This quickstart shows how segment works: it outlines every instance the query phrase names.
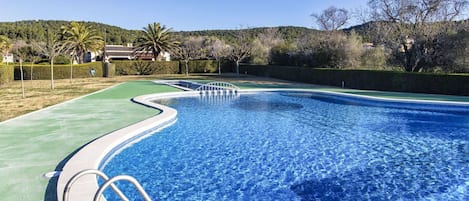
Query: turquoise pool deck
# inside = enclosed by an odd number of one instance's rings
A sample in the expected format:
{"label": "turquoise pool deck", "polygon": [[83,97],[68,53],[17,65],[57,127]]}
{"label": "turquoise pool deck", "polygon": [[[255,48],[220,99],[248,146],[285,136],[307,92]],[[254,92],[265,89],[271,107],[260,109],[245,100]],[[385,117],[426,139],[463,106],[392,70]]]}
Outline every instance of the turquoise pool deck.
{"label": "turquoise pool deck", "polygon": [[[6,121],[0,123],[0,181],[0,190],[1,200],[11,201],[22,200],[54,200],[56,196],[55,192],[46,192],[49,183],[49,179],[42,177],[44,173],[58,169],[62,166],[61,162],[82,146],[92,140],[103,135],[158,114],[158,111],[134,103],[129,100],[136,96],[153,93],[175,92],[180,90],[168,86],[156,85],[149,81],[134,81],[124,83],[101,91],[38,111]],[[389,98],[415,99],[426,100],[469,102],[469,97],[386,92],[355,90],[284,82],[264,84],[247,81],[234,81],[233,83],[243,88],[312,88],[321,90]]]}

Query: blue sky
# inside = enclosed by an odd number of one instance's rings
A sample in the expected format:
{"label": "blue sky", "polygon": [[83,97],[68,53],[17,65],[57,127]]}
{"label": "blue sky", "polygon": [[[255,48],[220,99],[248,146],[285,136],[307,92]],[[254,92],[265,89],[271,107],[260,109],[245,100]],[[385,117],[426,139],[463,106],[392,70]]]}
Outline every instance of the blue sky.
{"label": "blue sky", "polygon": [[0,22],[10,22],[22,20],[68,20],[100,22],[128,29],[140,29],[150,23],[159,22],[178,31],[224,29],[236,29],[242,27],[290,26],[312,27],[316,26],[310,15],[314,13],[318,13],[330,6],[349,9],[363,8],[367,7],[366,0],[264,0],[162,0],[81,0],[77,1],[63,0],[1,0]]}

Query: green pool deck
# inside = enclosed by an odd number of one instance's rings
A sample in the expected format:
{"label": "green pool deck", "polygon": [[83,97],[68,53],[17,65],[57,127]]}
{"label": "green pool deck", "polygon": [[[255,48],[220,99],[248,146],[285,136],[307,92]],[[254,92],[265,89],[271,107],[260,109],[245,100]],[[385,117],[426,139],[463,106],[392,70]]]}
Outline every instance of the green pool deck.
{"label": "green pool deck", "polygon": [[32,113],[24,116],[0,123],[0,201],[25,201],[54,200],[57,194],[45,192],[49,179],[42,177],[44,173],[55,170],[61,161],[83,145],[98,137],[158,114],[157,110],[141,106],[130,101],[132,97],[145,94],[166,92],[181,91],[172,87],[154,84],[148,81],[135,81],[121,84],[105,90]]}
{"label": "green pool deck", "polygon": [[[168,86],[157,85],[149,81],[131,81],[79,98],[0,123],[0,201],[24,201],[55,200],[56,194],[48,189],[49,179],[42,177],[44,173],[55,170],[59,170],[63,162],[75,151],[85,144],[98,137],[158,114],[157,110],[145,107],[130,101],[133,97],[145,94],[181,91]],[[433,95],[405,93],[370,91],[354,90],[294,83],[260,84],[253,82],[239,82],[233,81],[243,89],[250,88],[311,88],[337,92],[392,98],[414,99],[469,102],[469,97]]]}

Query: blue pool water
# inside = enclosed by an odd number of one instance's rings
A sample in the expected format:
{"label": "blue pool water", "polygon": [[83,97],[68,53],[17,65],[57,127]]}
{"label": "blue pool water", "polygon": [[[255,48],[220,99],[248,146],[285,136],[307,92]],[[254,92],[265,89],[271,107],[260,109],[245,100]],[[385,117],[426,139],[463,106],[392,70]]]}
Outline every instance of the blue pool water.
{"label": "blue pool water", "polygon": [[[441,200],[469,200],[469,108],[453,108],[451,112],[442,111],[441,107],[426,105],[424,109],[405,109],[410,104],[388,103],[373,103],[369,101],[345,100],[327,95],[285,92],[267,92],[254,94],[243,94],[239,97],[214,101],[195,97],[163,100],[157,101],[178,109],[178,119],[175,124],[124,149],[100,167],[109,176],[127,174],[136,177],[154,200]],[[141,197],[125,182],[118,185],[136,201]],[[112,192],[106,192],[107,200],[119,200]]]}

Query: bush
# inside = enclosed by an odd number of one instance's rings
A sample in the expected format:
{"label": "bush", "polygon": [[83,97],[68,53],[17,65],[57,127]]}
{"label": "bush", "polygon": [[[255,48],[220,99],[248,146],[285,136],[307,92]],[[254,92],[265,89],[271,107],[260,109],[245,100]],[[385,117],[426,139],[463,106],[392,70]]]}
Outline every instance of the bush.
{"label": "bush", "polygon": [[256,66],[241,66],[242,72],[246,71],[250,74],[261,76],[265,76],[294,81],[316,84],[334,86],[341,86],[343,80],[345,87],[350,88],[370,90],[393,91],[438,94],[461,95],[469,95],[467,88],[469,84],[469,75],[447,74],[410,73],[406,72],[386,71],[360,70],[319,69],[315,68],[294,67],[286,66]]}
{"label": "bush", "polygon": [[386,65],[387,57],[388,57],[385,52],[384,48],[371,48],[373,49],[368,49],[364,51],[364,52],[361,56],[361,67],[365,68],[366,69],[381,70],[385,69]]}
{"label": "bush", "polygon": [[12,81],[14,76],[14,69],[13,65],[8,65],[0,64],[0,84],[3,84]]}
{"label": "bush", "polygon": [[[95,76],[99,76],[99,77],[103,76],[103,69],[102,62],[93,62],[91,63],[87,63],[83,64],[73,65],[73,78],[83,78],[90,77],[90,69],[94,68],[96,72],[95,71]],[[50,70],[50,65],[44,65],[34,65],[33,70],[33,80],[44,80],[51,79]],[[70,78],[70,65],[54,65],[54,79],[66,79]],[[31,64],[23,65],[24,80],[31,79]],[[19,64],[15,64],[14,77],[15,81],[20,79],[20,70]]]}

